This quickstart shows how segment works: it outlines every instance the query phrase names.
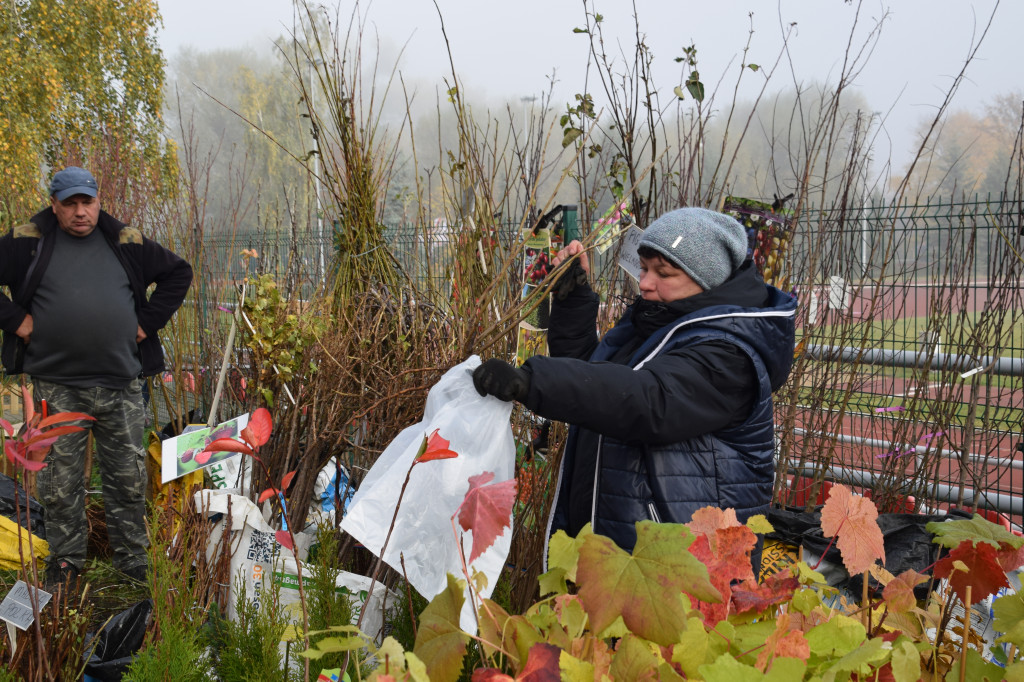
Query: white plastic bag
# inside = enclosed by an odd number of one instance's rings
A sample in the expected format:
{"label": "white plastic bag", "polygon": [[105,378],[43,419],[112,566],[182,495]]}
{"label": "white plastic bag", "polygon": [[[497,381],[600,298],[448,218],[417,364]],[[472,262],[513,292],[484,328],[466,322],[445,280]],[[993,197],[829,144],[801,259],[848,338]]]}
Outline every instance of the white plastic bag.
{"label": "white plastic bag", "polygon": [[[475,355],[448,371],[428,393],[423,421],[403,430],[380,456],[359,487],[340,526],[378,557],[390,527],[402,485],[425,436],[437,430],[459,457],[420,463],[413,468],[383,560],[401,574],[403,569],[413,587],[429,599],[446,589],[448,572],[464,580],[461,561],[451,518],[469,490],[469,478],[486,472],[495,473],[494,484],[515,477],[515,447],[509,421],[512,404],[490,396],[481,397],[473,386],[471,373],[481,362]],[[511,526],[469,566],[488,577],[483,597],[489,597],[504,565],[510,547],[512,532]],[[461,619],[462,628],[475,634],[477,626],[468,591]],[[467,531],[463,539],[465,557],[469,558],[473,534]]]}

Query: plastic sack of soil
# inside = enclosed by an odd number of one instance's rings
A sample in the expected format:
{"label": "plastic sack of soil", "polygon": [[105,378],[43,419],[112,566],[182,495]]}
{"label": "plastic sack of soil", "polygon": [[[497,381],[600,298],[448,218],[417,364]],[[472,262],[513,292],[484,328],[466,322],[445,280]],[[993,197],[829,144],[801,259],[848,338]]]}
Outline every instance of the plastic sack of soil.
{"label": "plastic sack of soil", "polygon": [[141,648],[153,606],[152,600],[148,599],[142,601],[114,616],[110,620],[98,634],[90,634],[86,640],[86,656],[91,652],[85,667],[85,680],[120,681],[130,666],[134,656]]}
{"label": "plastic sack of soil", "polygon": [[[462,578],[462,565],[451,518],[469,490],[469,477],[492,471],[495,483],[515,478],[515,447],[509,421],[513,404],[490,396],[481,397],[473,386],[471,373],[481,362],[476,355],[448,371],[429,392],[422,421],[403,430],[383,452],[359,486],[340,527],[378,556],[390,528],[404,480],[424,438],[436,430],[459,456],[415,465],[403,496],[383,560],[400,573],[405,573],[414,588],[429,599],[446,589],[448,572]],[[502,569],[511,544],[512,529],[507,527],[502,535],[470,565],[470,571],[478,570],[488,578],[483,597],[489,597]],[[461,617],[462,628],[476,632],[475,614],[467,594]],[[470,531],[463,539],[467,560],[472,543]]]}

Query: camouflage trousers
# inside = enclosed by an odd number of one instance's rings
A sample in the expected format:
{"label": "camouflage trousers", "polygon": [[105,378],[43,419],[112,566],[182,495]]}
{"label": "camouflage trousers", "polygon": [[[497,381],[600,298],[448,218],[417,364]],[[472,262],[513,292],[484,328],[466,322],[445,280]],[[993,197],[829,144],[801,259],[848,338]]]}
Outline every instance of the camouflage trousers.
{"label": "camouflage trousers", "polygon": [[[94,417],[95,421],[76,422],[93,433],[95,458],[99,466],[107,527],[115,567],[123,571],[147,563],[147,547],[145,494],[146,478],[145,452],[142,447],[144,411],[141,389],[143,380],[134,379],[126,389],[70,387],[34,378],[34,401],[46,400],[49,413],[80,412]],[[91,474],[83,469],[89,431],[60,435],[45,460],[48,465],[37,474],[37,496],[44,509],[45,528],[52,561],[66,560],[81,570],[86,560],[88,528],[85,510],[85,478]]]}

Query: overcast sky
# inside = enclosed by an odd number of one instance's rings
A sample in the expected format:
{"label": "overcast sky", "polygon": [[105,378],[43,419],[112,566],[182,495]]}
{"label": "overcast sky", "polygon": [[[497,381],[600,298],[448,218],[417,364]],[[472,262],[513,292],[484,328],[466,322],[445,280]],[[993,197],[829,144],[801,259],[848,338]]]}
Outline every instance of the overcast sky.
{"label": "overcast sky", "polygon": [[[887,134],[896,141],[895,158],[904,158],[913,142],[909,131],[932,114],[994,10],[996,18],[954,103],[954,108],[977,109],[996,94],[1024,90],[1023,43],[1024,0],[878,0],[862,4],[855,43],[859,45],[880,16],[889,11],[878,45],[855,84],[875,111],[885,112]],[[672,61],[690,43],[697,45],[702,79],[709,88],[729,69],[737,69],[751,24],[755,31],[747,61],[767,67],[778,57],[784,29],[796,21],[790,48],[794,74],[799,81],[835,81],[858,7],[838,0],[635,0],[641,29],[656,58],[655,77],[665,103],[679,80],[679,66]],[[516,100],[545,92],[553,69],[558,80],[554,102],[559,109],[583,88],[588,45],[586,38],[571,31],[585,22],[582,0],[522,0],[498,3],[491,0],[437,0],[458,71],[473,98]],[[273,39],[289,33],[293,23],[292,0],[166,0],[159,3],[164,21],[161,44],[169,60],[185,45],[204,50],[247,45],[269,50]],[[371,32],[380,34],[384,54],[393,60],[399,48],[405,45],[399,68],[408,81],[437,83],[450,73],[438,12],[432,0],[378,0],[361,6]],[[631,4],[622,0],[602,0],[597,5],[610,39],[620,37],[632,46]],[[784,65],[772,80],[772,91],[792,86],[792,77]],[[747,94],[754,96],[757,74],[745,76]],[[344,3],[343,22],[347,24],[351,3]]]}

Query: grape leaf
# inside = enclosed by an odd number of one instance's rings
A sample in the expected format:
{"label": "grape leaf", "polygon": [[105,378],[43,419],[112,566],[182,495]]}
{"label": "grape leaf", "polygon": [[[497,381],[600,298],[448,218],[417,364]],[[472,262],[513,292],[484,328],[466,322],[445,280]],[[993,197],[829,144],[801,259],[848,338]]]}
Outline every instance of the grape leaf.
{"label": "grape leaf", "polygon": [[955,548],[965,541],[970,541],[973,545],[980,541],[996,547],[1005,542],[1015,549],[1024,546],[1024,537],[1020,537],[1013,534],[1000,525],[992,523],[976,513],[971,519],[949,520],[937,522],[929,522],[925,527],[926,531],[935,535],[934,542],[949,549]]}
{"label": "grape leaf", "polygon": [[453,450],[449,449],[450,441],[444,438],[439,435],[439,429],[435,429],[429,436],[425,437],[425,443],[415,460],[416,463],[425,462],[442,459],[454,458],[458,456]]}
{"label": "grape leaf", "polygon": [[841,553],[845,567],[850,574],[859,574],[865,572],[879,558],[884,564],[885,558],[883,536],[877,521],[878,513],[873,503],[862,496],[852,494],[849,488],[841,484],[835,484],[821,512],[821,525],[823,533],[826,537],[837,537],[837,546]]}
{"label": "grape leaf", "polygon": [[515,501],[516,483],[514,479],[487,485],[494,477],[492,471],[469,477],[470,488],[458,510],[459,525],[465,530],[473,530],[473,541],[470,556],[468,560],[470,564],[495,542],[506,527],[510,526],[512,509]]}
{"label": "grape leaf", "polygon": [[1001,543],[997,555],[997,560],[1003,570],[1008,573],[1012,572],[1024,565],[1024,546],[1016,549],[1006,543]]}
{"label": "grape leaf", "polygon": [[459,678],[469,636],[462,631],[459,624],[460,614],[464,599],[462,582],[448,573],[446,589],[433,598],[421,614],[414,645],[413,652],[426,664],[429,679],[438,682],[454,681]]}
{"label": "grape leaf", "polygon": [[240,435],[254,450],[265,444],[269,439],[272,429],[272,419],[268,410],[261,407],[254,411],[250,417],[246,427],[241,431]]}
{"label": "grape leaf", "polygon": [[655,681],[659,679],[658,672],[658,659],[651,651],[646,644],[640,641],[636,636],[628,634],[619,641],[615,655],[611,663],[610,672],[610,678],[614,680],[622,680],[639,681],[648,680]]}
{"label": "grape leaf", "polygon": [[[745,526],[733,525],[719,528],[708,534],[700,532],[688,550],[707,567],[711,583],[721,595],[730,595],[730,585],[735,580],[754,579],[750,558],[750,554],[757,541],[756,536]],[[729,612],[730,601],[717,603],[699,603],[698,608],[705,616],[708,623],[713,624],[726,618]],[[728,513],[720,517],[728,523]],[[728,510],[734,520],[736,516],[732,510]]]}
{"label": "grape leaf", "polygon": [[[975,545],[968,542],[963,542],[935,564],[934,575],[941,579],[948,578],[951,586],[961,600],[966,602],[966,586],[972,586],[971,604],[977,603],[994,594],[1002,587],[1009,587],[1006,577],[996,558],[996,549],[985,541]],[[964,570],[955,570],[957,561],[962,563]]]}
{"label": "grape leaf", "polygon": [[913,591],[914,587],[928,580],[928,576],[922,575],[911,569],[908,569],[896,577],[885,586],[882,593],[883,599],[890,611],[905,613],[916,606],[917,600]]}
{"label": "grape leaf", "polygon": [[741,525],[736,517],[735,510],[731,508],[724,510],[708,506],[694,512],[690,521],[686,525],[696,537],[702,533],[712,536],[717,529],[732,527]]}
{"label": "grape leaf", "polygon": [[775,604],[789,601],[800,586],[799,578],[781,573],[769,575],[760,585],[752,578],[732,587],[731,603],[737,613],[743,613],[749,611],[761,612]]}
{"label": "grape leaf", "polygon": [[778,657],[796,658],[807,662],[810,656],[810,648],[802,632],[791,629],[791,618],[789,614],[781,613],[776,621],[776,628],[768,637],[763,648],[759,652],[756,666],[765,673],[774,659]]}
{"label": "grape leaf", "polygon": [[656,524],[647,520],[636,523],[637,539],[632,556],[618,547],[609,538],[598,535],[587,536],[581,548],[577,570],[579,595],[591,617],[592,631],[600,633],[621,615],[625,624],[635,635],[665,646],[675,643],[686,625],[687,611],[682,594],[686,593],[706,602],[721,601],[722,596],[709,581],[707,568],[687,550],[694,538],[684,526],[677,524]]}
{"label": "grape leaf", "polygon": [[1020,649],[1024,648],[1024,593],[1018,592],[1011,592],[1001,596],[993,602],[993,611],[994,617],[993,626],[996,631],[1004,633],[997,641],[1013,643]]}
{"label": "grape leaf", "polygon": [[544,642],[539,642],[530,647],[526,665],[516,678],[516,682],[560,682],[559,658],[562,650],[551,644]]}

